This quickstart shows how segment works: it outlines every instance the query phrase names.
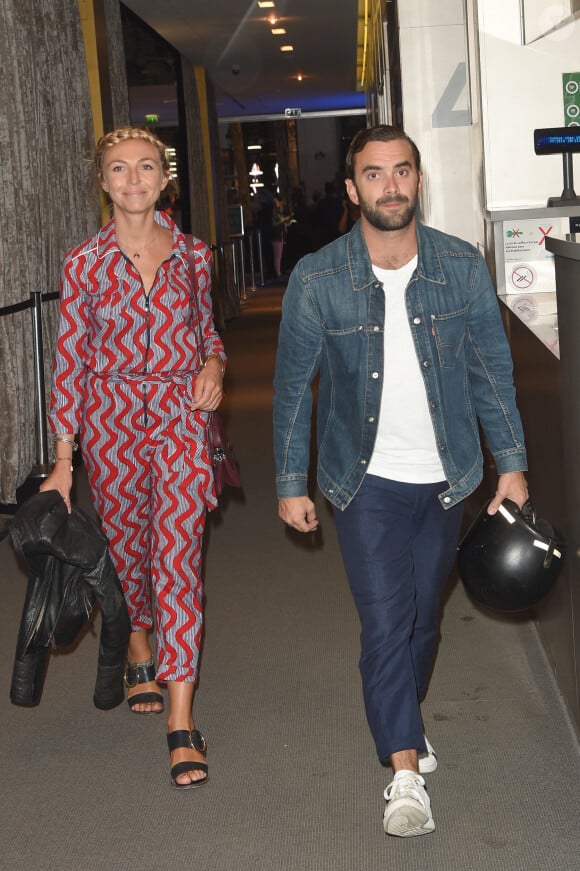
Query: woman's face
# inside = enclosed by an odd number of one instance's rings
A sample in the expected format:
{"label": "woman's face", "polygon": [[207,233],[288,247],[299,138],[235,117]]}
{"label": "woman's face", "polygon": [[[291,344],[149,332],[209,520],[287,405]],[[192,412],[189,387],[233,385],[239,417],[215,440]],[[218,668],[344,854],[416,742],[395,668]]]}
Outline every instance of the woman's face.
{"label": "woman's face", "polygon": [[131,214],[146,213],[154,208],[162,190],[166,187],[169,177],[162,167],[158,149],[152,144],[144,140],[130,139],[119,143],[108,149],[103,158],[102,171],[100,183],[111,199],[115,208]]}

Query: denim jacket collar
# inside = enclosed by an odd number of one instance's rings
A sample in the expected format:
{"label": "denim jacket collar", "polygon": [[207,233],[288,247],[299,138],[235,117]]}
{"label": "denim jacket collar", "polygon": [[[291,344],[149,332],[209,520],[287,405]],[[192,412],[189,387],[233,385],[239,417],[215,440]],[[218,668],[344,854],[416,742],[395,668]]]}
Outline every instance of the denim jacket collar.
{"label": "denim jacket collar", "polygon": [[[370,257],[362,229],[362,224],[359,219],[348,235],[347,240],[347,260],[352,280],[353,289],[355,292],[364,290],[377,281],[372,269]],[[447,283],[439,254],[431,237],[429,237],[421,223],[417,222],[416,226],[417,232],[418,254],[417,277],[443,285]]]}

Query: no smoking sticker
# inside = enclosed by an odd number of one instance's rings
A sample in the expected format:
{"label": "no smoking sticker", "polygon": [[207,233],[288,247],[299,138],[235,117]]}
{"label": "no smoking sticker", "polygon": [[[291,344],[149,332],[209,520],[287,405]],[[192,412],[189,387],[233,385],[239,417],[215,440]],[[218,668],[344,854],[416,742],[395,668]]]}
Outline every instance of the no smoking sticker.
{"label": "no smoking sticker", "polygon": [[514,289],[523,292],[532,290],[536,283],[537,279],[537,274],[533,267],[528,264],[515,264],[511,266],[510,283]]}

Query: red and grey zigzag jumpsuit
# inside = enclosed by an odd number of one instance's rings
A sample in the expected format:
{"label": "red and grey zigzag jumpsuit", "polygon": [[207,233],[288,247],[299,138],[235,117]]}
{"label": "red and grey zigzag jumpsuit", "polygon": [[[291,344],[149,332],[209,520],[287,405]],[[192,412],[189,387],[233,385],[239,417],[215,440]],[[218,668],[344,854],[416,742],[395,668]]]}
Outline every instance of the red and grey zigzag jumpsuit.
{"label": "red and grey zigzag jumpsuit", "polygon": [[[49,420],[53,432],[79,432],[93,500],[109,542],[110,551],[125,594],[133,631],[152,627],[154,606],[157,635],[158,680],[196,680],[202,623],[201,551],[206,512],[216,501],[205,435],[207,413],[191,410],[189,405],[200,361],[185,238],[165,213],[156,213],[156,220],[173,231],[173,252],[160,268],[147,297],[140,276],[118,247],[113,221],[65,257],[61,279],[61,309]],[[213,323],[210,292],[211,254],[205,243],[196,242],[196,261],[204,354],[217,354],[225,364],[223,345]]]}

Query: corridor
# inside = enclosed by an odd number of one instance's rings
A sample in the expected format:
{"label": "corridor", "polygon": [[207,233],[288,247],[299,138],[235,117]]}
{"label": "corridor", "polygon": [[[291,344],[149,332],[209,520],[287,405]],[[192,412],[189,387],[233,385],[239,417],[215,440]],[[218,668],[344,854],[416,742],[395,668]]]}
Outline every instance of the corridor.
{"label": "corridor", "polygon": [[[71,653],[52,655],[40,706],[28,710],[9,703],[9,690],[15,645],[26,583],[7,538],[0,542],[5,617],[0,642],[5,665],[1,679],[2,769],[1,868],[10,871],[322,871],[576,871],[580,866],[579,745],[546,663],[532,622],[523,618],[500,618],[477,610],[455,578],[451,578],[444,606],[442,638],[430,691],[423,708],[426,730],[439,755],[439,769],[426,777],[437,828],[432,835],[410,839],[389,838],[382,832],[383,792],[392,775],[378,763],[365,719],[358,670],[358,623],[340,560],[330,511],[317,494],[321,533],[303,538],[293,534],[277,519],[271,440],[271,396],[276,337],[283,287],[260,288],[244,302],[241,316],[228,324],[223,336],[229,358],[224,410],[241,465],[244,494],[231,493],[209,520],[205,574],[206,630],[199,688],[194,708],[197,724],[208,740],[210,781],[203,789],[181,793],[170,786],[164,717],[131,715],[126,704],[105,713],[93,707],[100,620]],[[81,469],[77,474],[77,502],[86,508],[87,496]],[[483,498],[480,493],[466,508],[469,516]]]}

